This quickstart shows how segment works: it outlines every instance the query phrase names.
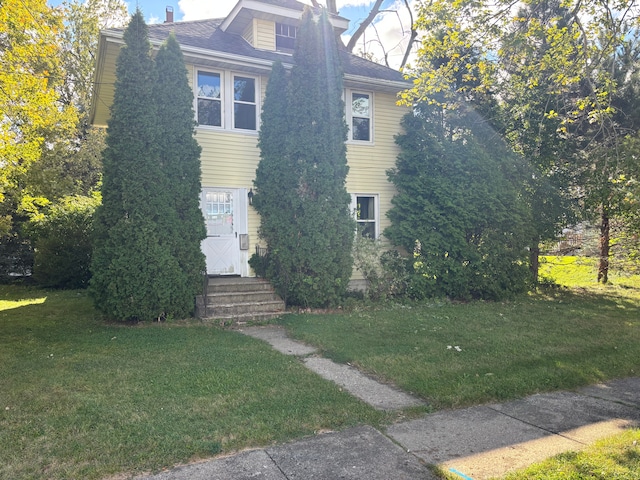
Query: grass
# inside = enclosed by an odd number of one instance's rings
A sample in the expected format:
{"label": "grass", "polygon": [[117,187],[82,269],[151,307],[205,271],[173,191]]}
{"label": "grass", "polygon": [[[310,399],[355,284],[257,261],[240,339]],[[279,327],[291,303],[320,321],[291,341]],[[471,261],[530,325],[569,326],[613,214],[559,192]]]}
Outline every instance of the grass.
{"label": "grass", "polygon": [[620,434],[600,441],[579,452],[567,452],[518,472],[506,476],[503,480],[608,480],[612,479],[625,480],[637,480],[640,476],[640,429],[630,429]]}
{"label": "grass", "polygon": [[[329,429],[339,429],[361,423],[380,426],[396,418],[376,411],[305,369],[298,360],[279,354],[260,341],[196,321],[165,324],[122,325],[104,323],[83,291],[56,292],[0,285],[0,478],[23,479],[103,478],[110,475],[137,474],[255,446],[264,446]],[[593,286],[593,264],[564,258],[546,260],[547,275],[571,284],[571,288],[555,288],[507,302],[458,304],[446,301],[409,305],[396,304],[325,315],[290,315],[281,320],[293,336],[320,346],[327,356],[356,365],[370,373],[427,399],[436,408],[455,407],[514,398],[536,392],[571,388],[612,378],[637,375],[640,370],[640,278],[612,276],[611,286]],[[613,453],[637,470],[637,449]],[[578,454],[561,458],[575,458],[578,465],[587,462]]]}
{"label": "grass", "polygon": [[[640,277],[611,272],[608,286],[593,284],[596,277],[596,260],[576,257],[544,257],[540,273],[548,280],[561,285],[510,302],[457,304],[445,301],[414,305],[392,305],[382,308],[363,309],[344,314],[287,316],[282,322],[293,336],[321,347],[327,355],[340,361],[354,364],[374,375],[421,395],[438,408],[456,407],[515,398],[542,391],[572,388],[618,377],[637,376],[640,372]],[[508,476],[503,480],[606,480],[613,478],[628,480],[640,478],[640,429],[631,429],[614,437],[600,441],[581,452],[568,452]],[[458,477],[443,471],[440,477],[451,479]]]}
{"label": "grass", "polygon": [[580,287],[589,289],[594,292],[601,291],[614,292],[619,289],[640,289],[640,276],[636,275],[628,275],[618,269],[610,268],[608,285],[604,287],[594,283],[597,277],[597,267],[598,259],[591,257],[567,256],[542,256],[540,259],[540,274],[543,278],[547,278],[554,281],[558,284],[574,288]]}
{"label": "grass", "polygon": [[53,292],[0,285],[0,478],[23,479],[90,479],[125,473],[136,474],[250,447],[267,445],[329,429],[338,429],[361,423],[377,425],[389,419],[305,369],[299,361],[275,352],[264,343],[234,332],[194,322],[129,326],[105,324],[96,313],[83,291]]}
{"label": "grass", "polygon": [[[545,273],[552,276],[563,274],[568,278],[579,278],[581,283],[570,288],[554,288],[507,302],[454,303],[447,301],[418,304],[394,304],[378,308],[358,309],[340,314],[318,315],[301,314],[287,316],[282,321],[292,336],[320,347],[324,355],[344,363],[348,362],[377,377],[423,397],[435,408],[459,407],[522,397],[536,392],[569,389],[609,379],[640,375],[640,278],[612,278],[612,285],[593,287],[593,265],[577,265],[575,261],[559,266],[546,262],[545,267],[556,266]],[[590,268],[591,283],[584,283],[581,272]]]}

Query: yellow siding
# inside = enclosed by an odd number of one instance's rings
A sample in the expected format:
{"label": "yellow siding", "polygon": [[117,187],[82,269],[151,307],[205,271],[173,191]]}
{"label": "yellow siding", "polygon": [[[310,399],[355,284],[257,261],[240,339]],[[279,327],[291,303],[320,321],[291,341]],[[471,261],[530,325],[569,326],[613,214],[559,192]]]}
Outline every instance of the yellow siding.
{"label": "yellow siding", "polygon": [[272,51],[276,51],[275,36],[275,23],[271,21],[259,19],[254,19],[256,26],[256,39],[255,47],[266,50]]}
{"label": "yellow siding", "polygon": [[391,200],[396,191],[393,186],[387,179],[386,170],[395,166],[396,158],[399,152],[399,147],[395,144],[394,137],[399,131],[400,120],[407,110],[397,106],[395,96],[376,92],[373,99],[373,118],[374,140],[373,144],[361,145],[350,142],[347,146],[347,158],[350,169],[347,179],[347,189],[349,193],[378,194],[380,203],[379,212],[381,233],[390,224],[385,214],[391,207]]}
{"label": "yellow siding", "polygon": [[254,29],[256,20],[254,19],[246,28],[242,35],[242,36],[250,45],[255,46],[254,44],[254,40],[255,34]]}
{"label": "yellow siding", "polygon": [[112,43],[108,43],[106,49],[102,71],[98,73],[98,82],[96,86],[96,96],[93,100],[95,103],[95,117],[93,123],[98,126],[106,126],[110,113],[110,107],[113,103],[115,82],[116,80],[116,60],[120,50],[120,45]]}
{"label": "yellow siding", "polygon": [[[259,160],[259,151],[257,147],[258,136],[239,133],[209,130],[200,127],[195,136],[202,148],[201,160],[202,164],[202,183],[203,187],[251,188],[255,177],[255,173]],[[249,207],[248,222],[248,230],[250,241],[250,253],[252,253],[257,243],[257,231],[259,224],[259,218],[253,207]]]}

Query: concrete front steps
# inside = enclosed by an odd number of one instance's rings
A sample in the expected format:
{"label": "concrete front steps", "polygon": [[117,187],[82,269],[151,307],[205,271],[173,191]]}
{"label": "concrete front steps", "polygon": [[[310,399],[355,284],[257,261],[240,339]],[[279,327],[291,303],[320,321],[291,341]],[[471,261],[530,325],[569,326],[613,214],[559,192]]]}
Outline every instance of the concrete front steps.
{"label": "concrete front steps", "polygon": [[285,305],[282,299],[277,295],[269,282],[263,279],[258,278],[219,276],[209,276],[206,281],[206,295],[196,296],[196,316],[203,319],[216,320],[224,324],[236,324],[240,325],[252,322],[268,320],[282,315],[285,311]]}

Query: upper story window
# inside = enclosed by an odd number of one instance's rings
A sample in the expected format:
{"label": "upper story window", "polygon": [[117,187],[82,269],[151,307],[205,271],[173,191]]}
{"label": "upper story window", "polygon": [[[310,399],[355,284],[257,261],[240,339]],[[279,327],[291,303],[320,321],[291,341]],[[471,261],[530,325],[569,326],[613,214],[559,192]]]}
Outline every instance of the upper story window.
{"label": "upper story window", "polygon": [[257,112],[256,100],[255,79],[247,77],[234,76],[234,128],[250,130],[256,130]]}
{"label": "upper story window", "polygon": [[350,128],[349,139],[355,141],[372,142],[372,122],[371,93],[365,93],[361,92],[349,91],[348,94],[349,103],[348,114],[349,118],[348,120]]}
{"label": "upper story window", "polygon": [[222,126],[222,109],[221,86],[221,78],[220,74],[216,73],[197,71],[197,120],[199,125]]}
{"label": "upper story window", "polygon": [[258,122],[258,100],[259,82],[257,78],[241,75],[235,75],[229,72],[213,72],[198,70],[196,74],[196,117],[199,126],[207,126],[241,130],[256,131]]}
{"label": "upper story window", "polygon": [[295,40],[297,36],[297,27],[291,25],[280,23],[276,23],[275,29],[276,41],[276,50],[293,50],[295,46]]}

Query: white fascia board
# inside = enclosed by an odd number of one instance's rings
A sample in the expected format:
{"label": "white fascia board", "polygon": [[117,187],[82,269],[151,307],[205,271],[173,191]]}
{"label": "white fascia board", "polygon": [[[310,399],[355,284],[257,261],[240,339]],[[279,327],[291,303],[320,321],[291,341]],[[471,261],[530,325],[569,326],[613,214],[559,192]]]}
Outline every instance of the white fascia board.
{"label": "white fascia board", "polygon": [[383,90],[389,92],[398,93],[412,87],[412,82],[408,81],[398,81],[379,79],[369,77],[365,77],[351,74],[344,74],[344,80],[345,86],[350,87],[364,88],[374,90]]}

